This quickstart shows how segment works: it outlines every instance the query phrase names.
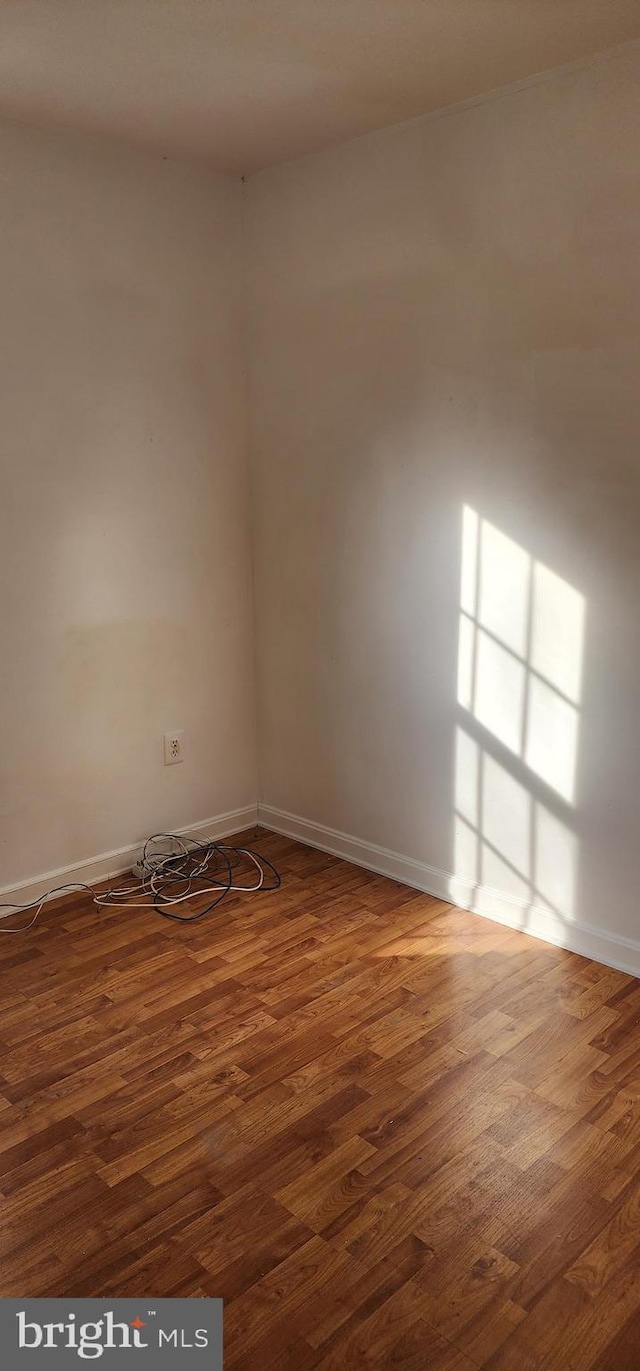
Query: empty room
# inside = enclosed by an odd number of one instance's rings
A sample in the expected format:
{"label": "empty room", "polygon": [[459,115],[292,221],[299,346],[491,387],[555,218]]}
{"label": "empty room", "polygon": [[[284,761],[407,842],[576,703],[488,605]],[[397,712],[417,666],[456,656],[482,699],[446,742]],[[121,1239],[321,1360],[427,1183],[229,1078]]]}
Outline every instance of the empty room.
{"label": "empty room", "polygon": [[640,5],[633,0],[5,0],[0,6],[0,709],[0,1339],[9,1366],[131,1365],[235,1371],[639,1371],[640,1340]]}

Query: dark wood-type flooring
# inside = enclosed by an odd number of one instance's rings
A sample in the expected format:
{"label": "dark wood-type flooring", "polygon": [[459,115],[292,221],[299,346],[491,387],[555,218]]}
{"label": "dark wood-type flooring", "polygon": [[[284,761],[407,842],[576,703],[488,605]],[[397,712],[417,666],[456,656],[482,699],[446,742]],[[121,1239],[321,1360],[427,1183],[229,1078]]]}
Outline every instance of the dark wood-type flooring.
{"label": "dark wood-type flooring", "polygon": [[402,886],[281,838],[261,833],[257,842],[282,871],[282,890],[257,897],[235,896],[205,921],[181,928],[146,910],[97,913],[84,895],[47,907],[38,926],[22,938],[0,937],[0,1200],[0,1291],[3,1295],[224,1296],[226,1368],[340,1371],[376,1367],[448,1371],[636,1371],[640,1365],[640,981],[463,912]]}

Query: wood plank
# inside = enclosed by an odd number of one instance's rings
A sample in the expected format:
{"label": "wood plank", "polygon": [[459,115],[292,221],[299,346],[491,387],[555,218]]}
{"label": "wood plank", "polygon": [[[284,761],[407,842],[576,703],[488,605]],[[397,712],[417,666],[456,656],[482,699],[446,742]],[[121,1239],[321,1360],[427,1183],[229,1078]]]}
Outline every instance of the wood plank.
{"label": "wood plank", "polygon": [[326,1371],[351,1366],[448,1371],[633,1371],[640,1365],[640,984],[630,977],[538,942],[287,839],[262,833],[257,843],[284,874],[281,890],[254,898],[234,894],[208,921],[175,927],[149,909],[97,912],[83,893],[49,906],[24,940],[0,939],[3,1000],[0,1009],[0,1293],[7,1295],[221,1295],[225,1298],[226,1367]]}

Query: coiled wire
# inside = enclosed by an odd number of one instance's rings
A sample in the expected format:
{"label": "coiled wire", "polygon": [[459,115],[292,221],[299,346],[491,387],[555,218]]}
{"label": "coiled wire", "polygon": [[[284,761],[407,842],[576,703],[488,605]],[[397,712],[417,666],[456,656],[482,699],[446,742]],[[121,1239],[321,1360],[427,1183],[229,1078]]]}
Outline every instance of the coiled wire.
{"label": "coiled wire", "polygon": [[[52,897],[75,891],[87,891],[97,909],[110,908],[133,909],[151,907],[164,917],[183,924],[198,921],[211,913],[231,892],[253,893],[274,891],[282,885],[280,875],[272,863],[253,849],[212,841],[202,842],[179,835],[162,833],[150,836],[145,843],[140,861],[136,866],[140,873],[134,880],[100,893],[85,883],[68,883],[52,889],[39,899],[23,904],[0,904],[0,910],[7,910],[17,916],[34,911],[28,923],[15,927],[4,927],[4,919],[0,919],[0,933],[17,934],[26,932],[35,924],[44,906]],[[179,912],[189,901],[209,895],[215,896],[204,908],[194,913]],[[242,868],[247,866],[255,873],[252,884],[242,880]]]}

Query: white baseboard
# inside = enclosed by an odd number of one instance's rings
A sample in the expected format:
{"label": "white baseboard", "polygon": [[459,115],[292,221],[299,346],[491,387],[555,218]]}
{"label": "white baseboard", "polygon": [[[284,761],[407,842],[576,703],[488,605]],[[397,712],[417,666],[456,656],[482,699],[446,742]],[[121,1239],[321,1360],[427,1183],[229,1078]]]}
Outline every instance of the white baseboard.
{"label": "white baseboard", "polygon": [[[0,890],[0,904],[13,902],[24,904],[45,898],[55,887],[76,883],[90,885],[118,876],[131,869],[132,863],[140,857],[143,844],[142,840],[137,843],[111,851],[89,859],[45,873],[37,878],[26,880]],[[257,804],[241,808],[174,830],[177,834],[204,839],[220,839],[257,824],[258,818]],[[10,917],[11,910],[0,910],[0,917]]]}
{"label": "white baseboard", "polygon": [[[640,943],[575,920],[566,920],[543,908],[531,907],[514,897],[485,886],[478,887],[444,870],[263,803],[233,810],[175,830],[181,834],[204,838],[219,839],[257,824],[423,891],[437,898],[542,940],[640,978]],[[141,853],[141,841],[0,889],[0,903],[16,902],[23,904],[46,897],[55,887],[74,882],[90,885],[118,876],[129,870]],[[10,910],[0,910],[0,918],[10,916]]]}
{"label": "white baseboard", "polygon": [[640,978],[640,943],[575,920],[566,920],[551,911],[535,906],[486,886],[477,886],[448,872],[266,804],[259,803],[259,821],[262,826],[423,891],[433,896],[509,927]]}

